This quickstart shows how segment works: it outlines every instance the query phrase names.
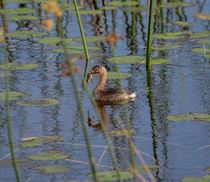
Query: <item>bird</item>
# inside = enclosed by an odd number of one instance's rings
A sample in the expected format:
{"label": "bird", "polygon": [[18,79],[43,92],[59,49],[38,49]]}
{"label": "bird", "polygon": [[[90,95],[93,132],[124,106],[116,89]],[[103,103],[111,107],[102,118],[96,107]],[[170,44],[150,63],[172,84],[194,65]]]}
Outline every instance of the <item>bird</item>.
{"label": "bird", "polygon": [[104,89],[107,79],[107,71],[105,67],[101,65],[96,65],[88,72],[87,77],[87,82],[89,83],[90,80],[92,80],[92,75],[98,74],[100,80],[97,85],[94,89],[92,93],[94,98],[98,103],[108,105],[114,105],[127,103],[133,101],[135,101],[136,95],[136,93],[135,92],[131,92],[123,89],[117,88],[110,88]]}

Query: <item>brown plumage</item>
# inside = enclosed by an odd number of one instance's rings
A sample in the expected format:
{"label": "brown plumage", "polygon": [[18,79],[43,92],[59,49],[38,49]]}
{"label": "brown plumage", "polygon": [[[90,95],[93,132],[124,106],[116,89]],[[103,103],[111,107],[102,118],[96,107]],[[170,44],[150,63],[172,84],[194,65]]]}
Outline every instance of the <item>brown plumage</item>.
{"label": "brown plumage", "polygon": [[90,72],[88,74],[88,81],[92,79],[92,75],[97,74],[99,74],[100,78],[100,80],[99,82],[93,91],[93,96],[97,102],[99,102],[103,104],[121,104],[126,103],[132,101],[134,101],[136,96],[135,92],[132,93],[126,90],[122,90],[118,88],[112,88],[104,89],[105,83],[106,85],[107,75],[107,71],[105,67],[101,65],[96,65],[98,66],[94,66]]}

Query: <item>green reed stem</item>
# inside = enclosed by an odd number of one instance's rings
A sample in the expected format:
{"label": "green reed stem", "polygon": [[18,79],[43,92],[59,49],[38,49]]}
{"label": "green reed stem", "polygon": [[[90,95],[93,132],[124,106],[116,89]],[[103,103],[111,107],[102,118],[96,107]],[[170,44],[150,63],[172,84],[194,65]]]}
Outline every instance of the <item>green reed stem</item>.
{"label": "green reed stem", "polygon": [[63,26],[62,28],[60,21],[61,23],[61,18],[58,18],[59,27],[61,39],[62,39],[62,43],[64,50],[64,51],[66,57],[66,61],[68,65],[70,71],[70,75],[74,89],[74,93],[76,97],[78,109],[80,113],[81,118],[82,126],[83,131],[87,146],[88,154],[90,162],[94,182],[96,182],[98,181],[97,177],[97,173],[95,165],[95,162],[91,146],[90,140],[89,138],[87,129],[85,120],[84,113],[81,101],[79,94],[79,93],[76,80],[73,71],[72,66],[73,64],[69,58],[70,57],[67,50],[65,40],[64,41]]}
{"label": "green reed stem", "polygon": [[[9,79],[8,66],[8,62],[6,54],[5,56],[5,62],[6,64],[5,69],[6,67],[5,71],[6,75],[5,80],[5,85],[6,89],[5,96],[6,100],[5,104],[6,110],[6,117],[8,128],[8,135],[10,147],[11,155],[12,155],[13,165],[15,170],[16,178],[18,182],[21,182],[21,180],[17,164],[15,154],[13,142],[12,133],[11,125],[10,110],[10,104],[9,97],[10,99],[9,92]],[[5,49],[5,55],[6,53],[6,47]]]}
{"label": "green reed stem", "polygon": [[84,74],[84,82],[86,81],[88,69],[89,65],[90,59],[87,46],[85,37],[82,24],[81,21],[81,20],[77,4],[76,0],[74,0],[74,4],[77,17],[79,26],[82,39],[83,44],[86,57],[85,73]]}
{"label": "green reed stem", "polygon": [[148,29],[147,44],[146,60],[146,68],[150,67],[150,63],[151,49],[152,32],[152,26],[153,10],[153,0],[150,0],[149,16]]}

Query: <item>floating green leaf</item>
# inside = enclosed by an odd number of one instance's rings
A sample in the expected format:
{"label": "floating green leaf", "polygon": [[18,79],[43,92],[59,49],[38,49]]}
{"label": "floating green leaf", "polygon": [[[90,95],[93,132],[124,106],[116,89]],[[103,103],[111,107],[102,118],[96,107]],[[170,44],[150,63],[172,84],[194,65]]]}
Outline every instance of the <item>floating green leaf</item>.
{"label": "floating green leaf", "polygon": [[34,147],[41,146],[41,145],[53,143],[60,140],[63,140],[64,138],[60,136],[41,136],[43,137],[38,137],[31,140],[26,141],[22,143],[16,143],[16,145],[20,145],[25,148],[28,147]]}
{"label": "floating green leaf", "polygon": [[210,20],[210,14],[196,14],[195,17],[199,19],[206,20]]}
{"label": "floating green leaf", "polygon": [[33,170],[37,170],[41,172],[39,173],[48,174],[53,174],[64,173],[70,171],[71,171],[71,169],[65,166],[61,165],[44,165],[46,166],[42,166],[31,168]]}
{"label": "floating green leaf", "polygon": [[[60,42],[61,40],[61,38],[59,37],[46,37],[41,39],[40,38],[39,42],[45,44],[56,44]],[[72,39],[73,38],[64,38],[66,39],[62,39],[64,40],[66,44],[70,44],[75,43]]]}
{"label": "floating green leaf", "polygon": [[209,37],[210,35],[210,31],[199,31],[201,32],[196,32],[191,35],[190,37],[193,38],[198,38]]}
{"label": "floating green leaf", "polygon": [[117,1],[112,1],[108,3],[110,4],[108,5],[113,6],[128,6],[126,5],[130,6],[134,6],[140,4],[136,1],[123,1],[125,2]]}
{"label": "floating green leaf", "polygon": [[[137,165],[136,168],[136,170],[140,173],[146,172],[145,168],[141,165]],[[159,166],[155,165],[150,165],[146,164],[147,168],[151,171],[155,171],[154,170],[159,168]]]}
{"label": "floating green leaf", "polygon": [[[105,41],[106,39],[106,37],[100,36],[90,36],[85,38],[87,43],[101,41]],[[82,42],[82,39],[79,37],[75,37],[71,39],[74,41],[77,42]]]}
{"label": "floating green leaf", "polygon": [[189,7],[193,6],[193,4],[184,2],[167,2],[169,3],[164,3],[160,5],[160,7],[165,8],[170,8],[185,7]]}
{"label": "floating green leaf", "polygon": [[38,155],[32,155],[28,156],[29,159],[34,160],[60,160],[64,159],[69,158],[69,155],[54,154],[42,154]]}
{"label": "floating green leaf", "polygon": [[122,10],[128,12],[135,12],[135,13],[147,10],[149,8],[145,6],[141,6],[143,7],[123,7]]}
{"label": "floating green leaf", "polygon": [[29,106],[34,107],[47,106],[56,105],[60,103],[60,101],[56,99],[48,98],[44,98],[46,99],[34,99],[26,101],[22,101],[15,103],[22,106]]}
{"label": "floating green leaf", "polygon": [[193,33],[190,31],[181,31],[177,32],[172,32],[160,34],[153,34],[152,37],[158,39],[177,39],[181,38],[182,35],[190,35]]}
{"label": "floating green leaf", "polygon": [[[97,177],[99,181],[105,181],[103,182],[110,181],[118,181],[118,178],[116,174],[116,171],[100,171],[98,172],[97,173]],[[120,171],[121,180],[126,180],[131,179],[133,178],[133,174],[131,172],[125,171]],[[92,176],[92,174],[87,175],[90,176]]]}
{"label": "floating green leaf", "polygon": [[119,79],[128,78],[132,76],[130,73],[122,72],[108,72],[107,79]]}
{"label": "floating green leaf", "polygon": [[104,6],[100,8],[103,10],[115,10],[119,8],[116,6]]}
{"label": "floating green leaf", "polygon": [[204,39],[200,40],[197,40],[196,43],[201,44],[206,44],[204,45],[210,44],[210,39]]}
{"label": "floating green leaf", "polygon": [[48,1],[54,1],[61,2],[66,0],[34,0],[34,2],[42,3],[46,3]]}
{"label": "floating green leaf", "polygon": [[[8,63],[7,65],[9,70],[20,70],[33,69],[38,67],[39,65],[34,63],[28,64],[24,64],[12,63]],[[6,69],[6,64],[2,64],[1,66],[0,64],[0,69]]]}
{"label": "floating green leaf", "polygon": [[4,3],[9,3],[22,4],[30,3],[33,1],[31,0],[4,0]]}
{"label": "floating green leaf", "polygon": [[18,39],[25,38],[31,38],[43,36],[47,34],[46,32],[37,32],[33,30],[29,30],[31,31],[18,31],[6,33],[5,34],[6,37],[14,38]]}
{"label": "floating green leaf", "polygon": [[173,23],[180,26],[191,26],[193,24],[190,22],[178,21],[174,21]]}
{"label": "floating green leaf", "polygon": [[153,46],[152,49],[157,50],[161,50],[159,51],[165,50],[169,50],[179,48],[183,46],[181,45],[160,45],[158,46]]}
{"label": "floating green leaf", "polygon": [[127,134],[131,135],[135,133],[135,131],[133,130],[129,130],[125,131],[122,129],[116,129],[114,130],[110,130],[106,131],[108,132],[108,134],[116,136],[127,136]]}
{"label": "floating green leaf", "polygon": [[112,57],[107,59],[109,62],[119,64],[132,64],[141,63],[143,58],[144,60],[145,58],[145,56],[119,56],[117,57]]}
{"label": "floating green leaf", "polygon": [[[100,10],[80,10],[80,15],[89,15],[100,14],[103,12]],[[76,14],[76,12],[73,12],[73,14]]]}
{"label": "floating green leaf", "polygon": [[22,15],[24,16],[12,16],[5,18],[9,21],[17,21],[30,20],[36,20],[39,18],[35,16],[26,15]]}
{"label": "floating green leaf", "polygon": [[206,53],[210,53],[210,48],[205,48],[205,51],[204,48],[194,48],[190,50],[192,51],[191,52],[202,54],[204,54],[204,51]]}
{"label": "floating green leaf", "polygon": [[[155,58],[151,60],[150,63],[153,64],[164,64],[170,61],[169,59],[165,59],[161,58],[163,59],[159,58]],[[142,60],[141,63],[145,64],[146,62],[146,60]]]}
{"label": "floating green leaf", "polygon": [[205,175],[202,177],[192,177],[194,176],[184,177],[182,180],[182,182],[209,182],[210,180],[210,175]]}
{"label": "floating green leaf", "polygon": [[35,10],[34,9],[26,8],[12,9],[8,9],[10,8],[6,9],[0,9],[0,14],[14,15],[21,14],[31,14],[35,12]]}
{"label": "floating green leaf", "polygon": [[206,121],[210,121],[210,115],[202,113],[179,113],[181,114],[172,115],[167,117],[167,119],[171,121],[175,121],[179,122],[180,121],[191,120]]}
{"label": "floating green leaf", "polygon": [[[21,97],[24,97],[29,96],[21,92],[9,91],[9,100],[15,100]],[[0,101],[5,101],[6,99],[6,93],[4,92],[0,92]]]}

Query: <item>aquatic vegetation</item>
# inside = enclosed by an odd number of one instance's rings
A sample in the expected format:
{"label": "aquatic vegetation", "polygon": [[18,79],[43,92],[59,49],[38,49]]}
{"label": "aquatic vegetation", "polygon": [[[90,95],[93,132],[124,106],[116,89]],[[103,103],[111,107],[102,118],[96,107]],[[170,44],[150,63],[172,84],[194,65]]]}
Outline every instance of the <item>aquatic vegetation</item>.
{"label": "aquatic vegetation", "polygon": [[33,99],[26,101],[20,101],[15,104],[17,104],[23,106],[35,107],[46,106],[56,105],[60,103],[60,101],[56,99],[50,98],[46,98],[42,99]]}
{"label": "aquatic vegetation", "polygon": [[107,75],[107,79],[119,79],[128,78],[132,76],[130,73],[122,72],[108,72]]}
{"label": "aquatic vegetation", "polygon": [[[116,175],[116,171],[99,171],[97,174],[98,180],[101,181],[118,181],[118,179]],[[120,175],[122,180],[126,180],[131,179],[133,178],[133,174],[131,172],[125,171],[120,171]],[[92,174],[89,174],[89,176],[92,176]]]}
{"label": "aquatic vegetation", "polygon": [[165,8],[170,8],[185,7],[190,7],[194,5],[192,3],[180,2],[167,2],[169,3],[164,3],[160,5],[160,7]]}
{"label": "aquatic vegetation", "polygon": [[180,26],[189,26],[193,25],[193,23],[184,21],[174,21],[173,23]]}
{"label": "aquatic vegetation", "polygon": [[6,37],[18,39],[30,38],[39,37],[43,36],[47,34],[46,32],[37,32],[33,30],[28,30],[30,31],[18,31],[6,33],[5,34]]}
{"label": "aquatic vegetation", "polygon": [[196,14],[195,17],[199,19],[206,20],[210,20],[210,14]]}
{"label": "aquatic vegetation", "polygon": [[178,45],[164,45],[156,46],[152,46],[152,49],[161,51],[165,50],[169,50],[179,48],[183,46],[180,44],[176,44]]}
{"label": "aquatic vegetation", "polygon": [[37,16],[23,15],[19,16],[21,15],[17,16],[12,16],[5,18],[9,21],[19,21],[34,20],[38,20],[38,17]]}
{"label": "aquatic vegetation", "polygon": [[125,2],[117,1],[112,1],[108,3],[110,4],[108,5],[113,6],[134,6],[140,4],[138,2],[134,1],[123,1]]}
{"label": "aquatic vegetation", "polygon": [[193,176],[185,177],[180,181],[185,182],[209,182],[210,180],[210,175],[206,174],[208,175],[204,175],[203,177],[195,177]]}
{"label": "aquatic vegetation", "polygon": [[109,62],[119,64],[132,64],[141,63],[144,58],[145,60],[145,56],[119,56],[115,57],[112,57],[107,59]]}
{"label": "aquatic vegetation", "polygon": [[[164,64],[170,61],[170,59],[156,58],[152,59],[151,60],[151,64]],[[143,61],[139,62],[145,64],[146,62],[146,60],[141,60]]]}
{"label": "aquatic vegetation", "polygon": [[28,8],[20,8],[18,9],[0,9],[0,14],[12,15],[23,14],[30,14],[35,13],[36,10]]}
{"label": "aquatic vegetation", "polygon": [[[28,95],[21,92],[11,91],[9,91],[9,100],[16,100],[22,97],[27,97]],[[6,92],[0,92],[0,101],[5,101],[6,99]]]}
{"label": "aquatic vegetation", "polygon": [[177,122],[189,120],[198,121],[210,121],[210,115],[202,113],[179,113],[181,114],[171,115],[166,118],[171,121],[177,121]]}
{"label": "aquatic vegetation", "polygon": [[32,155],[28,156],[29,159],[34,160],[45,160],[43,161],[48,160],[60,160],[69,158],[69,155],[55,154],[53,154],[49,153],[51,154],[44,153],[43,154],[37,155]]}
{"label": "aquatic vegetation", "polygon": [[196,53],[203,54],[205,53],[203,52],[207,53],[210,53],[210,48],[205,48],[205,51],[204,48],[194,48],[189,51]]}
{"label": "aquatic vegetation", "polygon": [[70,171],[71,171],[71,169],[65,166],[61,165],[43,165],[45,166],[41,166],[30,168],[33,170],[37,170],[41,173],[46,174],[55,174],[64,173]]}
{"label": "aquatic vegetation", "polygon": [[7,66],[8,69],[9,70],[24,70],[33,69],[39,67],[39,65],[35,63],[24,64],[14,63],[7,63],[7,65],[6,64],[2,64],[0,65],[0,69],[6,69]]}
{"label": "aquatic vegetation", "polygon": [[[100,14],[103,12],[100,10],[80,10],[80,15],[91,15]],[[73,14],[76,14],[76,12],[73,12]]]}
{"label": "aquatic vegetation", "polygon": [[30,138],[26,140],[22,143],[16,143],[16,145],[20,145],[24,148],[35,147],[41,146],[45,144],[45,145],[48,144],[52,144],[56,142],[56,141],[63,140],[64,138],[60,136],[42,136],[40,137],[34,137],[30,139]]}

